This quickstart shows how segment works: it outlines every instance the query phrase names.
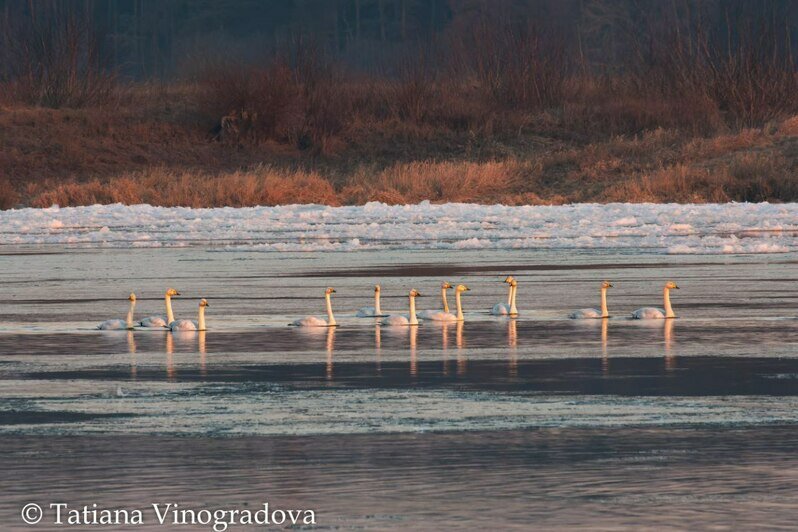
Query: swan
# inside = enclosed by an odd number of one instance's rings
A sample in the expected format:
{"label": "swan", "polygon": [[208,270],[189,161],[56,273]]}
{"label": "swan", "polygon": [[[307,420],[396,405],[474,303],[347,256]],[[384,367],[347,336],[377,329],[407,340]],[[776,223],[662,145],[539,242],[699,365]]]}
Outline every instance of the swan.
{"label": "swan", "polygon": [[197,320],[182,319],[173,321],[168,326],[171,331],[206,331],[205,314],[205,308],[209,306],[209,305],[206,299],[201,299],[199,305],[198,316]]}
{"label": "swan", "polygon": [[437,312],[430,315],[425,319],[436,321],[444,321],[450,322],[458,321],[456,322],[464,321],[464,316],[461,301],[461,294],[466,291],[471,291],[466,285],[459,284],[455,289],[456,307],[456,315],[449,312]]}
{"label": "swan", "polygon": [[129,311],[125,320],[121,319],[112,319],[104,321],[97,326],[97,329],[102,330],[132,330],[134,327],[133,318],[134,310],[136,303],[136,297],[134,293],[131,293],[128,299],[130,303]]}
{"label": "swan", "polygon": [[419,325],[415,308],[415,297],[421,297],[421,294],[417,290],[412,289],[409,294],[409,316],[399,315],[390,315],[384,318],[380,321],[381,325],[394,326],[415,326]]}
{"label": "swan", "polygon": [[589,319],[608,318],[609,316],[607,305],[606,295],[608,289],[614,286],[608,281],[603,281],[601,285],[600,294],[600,309],[590,308],[580,309],[569,314],[569,319]]}
{"label": "swan", "polygon": [[374,293],[375,303],[373,307],[363,307],[359,309],[356,313],[356,317],[377,317],[386,316],[381,312],[380,299],[380,295],[381,289],[380,285],[375,285],[374,289]]}
{"label": "swan", "polygon": [[507,303],[498,303],[492,308],[491,313],[493,315],[507,315],[514,316],[518,314],[516,306],[516,301],[517,281],[511,276],[509,276],[503,281],[509,285],[508,290],[508,299]]}
{"label": "swan", "polygon": [[639,308],[632,313],[632,319],[670,319],[676,317],[670,303],[670,290],[679,288],[676,283],[669,281],[665,284],[663,291],[664,309],[648,307]]}
{"label": "swan", "polygon": [[[453,288],[449,282],[443,282],[441,285],[441,294],[443,310],[443,313],[449,314],[450,312],[448,303],[447,298],[447,290]],[[417,316],[422,319],[435,319],[433,316],[440,314],[442,314],[440,310],[429,309],[429,310],[420,311]]]}
{"label": "swan", "polygon": [[172,310],[171,301],[171,296],[180,296],[180,292],[170,287],[166,292],[164,297],[166,310],[166,316],[160,315],[155,315],[142,319],[139,323],[140,327],[151,328],[168,328],[170,323],[175,321],[174,315]]}
{"label": "swan", "polygon": [[295,320],[291,325],[293,326],[308,327],[333,327],[337,326],[332,310],[331,299],[331,294],[336,292],[334,288],[330,287],[326,289],[325,294],[327,314],[327,320],[313,316],[307,316],[307,317]]}

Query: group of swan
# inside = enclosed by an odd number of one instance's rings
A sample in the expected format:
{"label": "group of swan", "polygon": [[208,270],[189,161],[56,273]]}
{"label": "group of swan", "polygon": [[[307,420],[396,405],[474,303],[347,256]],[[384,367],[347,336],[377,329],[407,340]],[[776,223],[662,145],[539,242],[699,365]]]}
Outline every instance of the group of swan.
{"label": "group of swan", "polygon": [[155,315],[145,318],[138,322],[132,321],[137,298],[133,292],[129,295],[130,306],[126,319],[112,319],[104,321],[96,327],[100,330],[132,330],[138,327],[143,328],[151,328],[168,329],[172,331],[206,331],[205,310],[209,305],[206,299],[200,299],[197,320],[183,319],[175,320],[171,303],[171,297],[181,295],[176,289],[168,288],[165,294],[166,315]]}
{"label": "group of swan", "polygon": [[[633,319],[645,320],[650,319],[670,319],[676,317],[670,302],[670,290],[675,289],[679,289],[678,285],[672,281],[668,281],[664,286],[663,291],[663,302],[664,308],[644,307],[638,309],[632,312],[631,317]],[[614,287],[610,282],[605,281],[601,283],[600,296],[600,309],[590,308],[576,310],[568,316],[572,319],[601,319],[610,317],[607,305],[607,289]]]}
{"label": "group of swan", "polygon": [[[412,326],[419,325],[419,320],[447,322],[464,322],[461,294],[471,289],[462,284],[455,286],[456,312],[450,313],[446,292],[454,286],[445,281],[441,285],[441,294],[442,310],[427,310],[416,312],[415,298],[422,296],[415,288],[409,292],[409,314],[383,314],[380,301],[381,288],[379,284],[374,287],[374,306],[360,308],[356,312],[356,317],[367,318],[381,318],[380,324],[390,326]],[[674,282],[668,281],[664,287],[664,309],[645,307],[636,310],[631,314],[631,319],[667,319],[676,317],[671,305],[669,294],[670,290],[679,288]],[[603,281],[600,287],[600,308],[587,308],[574,311],[567,316],[572,319],[601,319],[610,317],[607,304],[607,290],[614,286],[608,281]],[[337,325],[332,309],[331,294],[336,292],[333,288],[327,288],[325,292],[327,315],[327,319],[310,316],[294,321],[291,325],[305,327],[333,327]],[[492,315],[514,317],[518,315],[516,302],[517,280],[509,275],[504,281],[509,287],[507,302],[497,303],[490,311]]]}
{"label": "group of swan", "polygon": [[[419,318],[434,321],[464,321],[464,315],[462,307],[461,294],[471,289],[462,284],[455,287],[456,313],[450,313],[445,291],[453,286],[447,282],[443,282],[441,290],[443,310],[432,310],[416,313],[415,299],[422,296],[416,289],[411,289],[409,293],[409,314],[383,314],[381,309],[380,300],[381,287],[377,284],[374,289],[375,298],[374,307],[364,307],[357,310],[356,316],[364,318],[381,318],[380,324],[390,326],[413,326],[419,324]],[[289,325],[303,327],[333,327],[337,326],[332,307],[331,294],[335,293],[335,289],[331,287],[325,290],[327,319],[312,316],[308,316],[294,321]]]}
{"label": "group of swan", "polygon": [[[461,294],[471,290],[466,285],[460,284],[455,287],[445,281],[441,285],[442,310],[427,310],[416,313],[415,299],[422,296],[415,288],[409,291],[409,314],[383,314],[380,305],[381,286],[376,285],[374,289],[374,306],[359,308],[356,313],[357,317],[381,318],[380,324],[388,326],[419,326],[419,319],[440,322],[461,322],[465,319],[462,305]],[[136,297],[132,292],[129,297],[130,305],[126,319],[113,319],[102,322],[97,328],[101,330],[131,330],[137,327],[150,328],[164,328],[174,331],[205,331],[206,327],[204,312],[209,305],[205,299],[200,300],[197,320],[180,319],[175,321],[171,305],[171,297],[181,294],[170,287],[165,294],[166,316],[150,316],[137,323],[133,321]],[[667,319],[676,317],[670,302],[670,290],[680,288],[673,282],[668,280],[663,289],[664,308],[645,307],[635,310],[630,316],[634,319]],[[331,294],[336,292],[334,288],[330,287],[325,290],[327,319],[309,316],[294,321],[289,325],[301,327],[333,327],[337,326],[332,307]],[[600,309],[588,308],[577,310],[568,315],[572,319],[601,319],[610,317],[607,302],[607,289],[614,287],[609,281],[603,281],[600,290]],[[491,314],[514,317],[518,315],[516,303],[517,280],[509,275],[504,281],[509,287],[507,302],[498,303],[490,310]],[[446,292],[453,287],[455,291],[456,313],[450,312]]]}
{"label": "group of swan", "polygon": [[493,315],[502,315],[517,316],[518,314],[516,303],[517,281],[511,276],[509,276],[503,281],[509,285],[508,299],[507,303],[498,303],[492,308],[491,313]]}

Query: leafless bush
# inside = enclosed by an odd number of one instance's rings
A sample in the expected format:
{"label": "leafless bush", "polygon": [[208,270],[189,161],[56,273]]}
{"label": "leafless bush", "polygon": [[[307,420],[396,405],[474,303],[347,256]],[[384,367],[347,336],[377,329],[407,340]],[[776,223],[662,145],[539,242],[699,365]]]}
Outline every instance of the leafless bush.
{"label": "leafless bush", "polygon": [[217,129],[223,129],[225,120],[236,122],[235,143],[256,142],[267,140],[291,143],[301,149],[313,148],[326,151],[332,139],[341,132],[351,110],[342,79],[334,65],[325,59],[323,53],[313,45],[298,41],[295,46],[261,65],[214,65],[207,68],[200,76],[199,108],[210,120],[217,123]]}
{"label": "leafless bush", "polygon": [[24,24],[12,24],[8,18],[3,20],[0,41],[3,47],[6,62],[3,82],[0,88],[5,99],[56,108],[63,107],[79,107],[107,101],[113,96],[115,85],[115,75],[104,67],[93,26],[82,16],[65,5],[48,4]]}
{"label": "leafless bush", "polygon": [[430,106],[434,97],[433,78],[431,67],[423,50],[419,49],[416,55],[409,57],[404,57],[401,61],[399,69],[399,79],[392,82],[389,100],[388,104],[396,115],[402,120],[406,120],[418,124],[430,115]]}
{"label": "leafless bush", "polygon": [[0,178],[0,210],[12,208],[19,203],[19,195],[8,178]]}
{"label": "leafless bush", "polygon": [[688,32],[670,34],[649,43],[636,54],[640,62],[631,65],[636,88],[643,93],[657,97],[678,98],[686,103],[697,101],[709,102],[726,115],[728,123],[736,127],[752,127],[761,125],[769,120],[788,116],[798,111],[798,83],[788,37],[781,38],[772,26],[755,27],[744,25],[737,28],[733,40],[730,27],[725,43],[716,35],[711,35],[699,26]]}
{"label": "leafless bush", "polygon": [[536,26],[526,22],[520,23],[508,20],[482,18],[470,27],[464,35],[459,35],[451,45],[456,59],[455,64],[461,75],[471,76],[482,89],[485,96],[499,108],[513,108],[517,110],[537,111],[550,107],[560,106],[564,100],[566,84],[570,74],[568,56],[564,43],[552,35],[543,34]]}

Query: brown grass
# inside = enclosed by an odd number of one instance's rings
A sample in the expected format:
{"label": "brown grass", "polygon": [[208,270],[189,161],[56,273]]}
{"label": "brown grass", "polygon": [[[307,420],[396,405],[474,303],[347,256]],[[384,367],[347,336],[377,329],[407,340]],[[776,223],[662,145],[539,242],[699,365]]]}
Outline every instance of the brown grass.
{"label": "brown grass", "polygon": [[298,203],[338,204],[337,198],[329,182],[315,173],[281,171],[268,167],[260,167],[248,172],[236,172],[224,175],[205,175],[182,172],[178,173],[163,169],[155,169],[143,173],[126,175],[106,180],[93,179],[82,183],[72,182],[60,184],[45,182],[34,184],[28,187],[31,207],[43,207],[53,205],[88,205],[100,203],[148,204],[166,206],[209,207],[224,205],[236,207]]}

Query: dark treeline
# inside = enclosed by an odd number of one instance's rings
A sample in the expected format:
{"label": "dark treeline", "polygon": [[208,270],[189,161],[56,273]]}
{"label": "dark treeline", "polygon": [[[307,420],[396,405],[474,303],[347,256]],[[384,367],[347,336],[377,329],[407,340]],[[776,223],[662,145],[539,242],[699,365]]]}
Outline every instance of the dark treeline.
{"label": "dark treeline", "polygon": [[[426,55],[438,58],[452,41],[473,39],[475,26],[481,23],[497,28],[504,22],[531,26],[567,45],[584,67],[626,68],[631,55],[653,53],[657,44],[676,37],[706,37],[730,49],[754,35],[780,40],[781,50],[795,51],[798,22],[798,2],[787,0],[523,0],[91,0],[0,0],[0,17],[6,41],[31,38],[46,26],[72,19],[96,46],[97,59],[103,67],[133,79],[169,78],[189,73],[207,60],[259,61],[279,50],[300,36],[313,39],[329,54],[356,69],[394,72],[397,61],[422,46],[441,53]],[[7,76],[15,47],[4,46],[3,69]]]}
{"label": "dark treeline", "polygon": [[[67,205],[114,201],[196,206],[272,204],[286,202],[360,203],[375,200],[393,202],[431,200],[519,202],[797,200],[798,194],[794,152],[798,143],[797,0],[151,0],[0,0],[0,131],[0,197],[6,180],[6,204]],[[156,184],[182,175],[175,183],[192,182],[199,169],[207,179],[191,198],[183,195],[183,185],[167,189]],[[306,188],[292,186],[297,179],[305,180]]]}

